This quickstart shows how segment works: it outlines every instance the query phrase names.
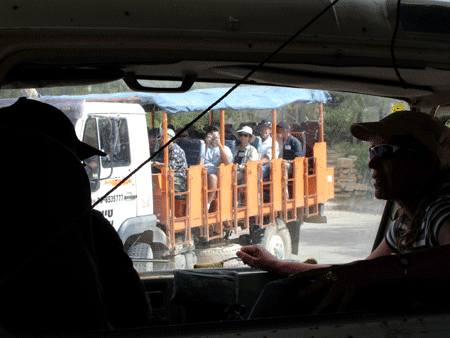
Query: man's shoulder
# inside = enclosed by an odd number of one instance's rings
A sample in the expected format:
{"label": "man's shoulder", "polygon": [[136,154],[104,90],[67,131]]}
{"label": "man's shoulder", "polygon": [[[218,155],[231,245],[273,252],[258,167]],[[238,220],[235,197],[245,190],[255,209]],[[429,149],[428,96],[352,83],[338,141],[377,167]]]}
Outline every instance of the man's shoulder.
{"label": "man's shoulder", "polygon": [[253,145],[249,144],[248,144],[246,148],[247,148],[249,152],[257,152],[257,150]]}
{"label": "man's shoulder", "polygon": [[292,144],[301,145],[301,144],[300,140],[295,137],[292,135],[290,135],[287,142],[288,143]]}

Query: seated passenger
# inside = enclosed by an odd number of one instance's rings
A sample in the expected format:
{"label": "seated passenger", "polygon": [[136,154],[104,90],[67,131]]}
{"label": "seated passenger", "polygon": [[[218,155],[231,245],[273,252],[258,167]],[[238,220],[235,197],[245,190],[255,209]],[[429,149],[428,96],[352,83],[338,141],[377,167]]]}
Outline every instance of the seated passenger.
{"label": "seated passenger", "polygon": [[282,158],[286,160],[293,160],[297,157],[303,157],[304,155],[302,149],[302,144],[298,139],[291,135],[290,131],[290,127],[288,123],[282,121],[277,124],[277,134],[279,134],[281,138],[282,144]]}
{"label": "seated passenger", "polygon": [[[8,259],[6,253],[11,251],[6,244],[2,246],[3,265],[0,279],[1,317],[0,324],[6,331],[35,333],[75,331],[133,327],[149,325],[151,312],[145,289],[115,230],[99,211],[91,209],[91,200],[88,177],[80,162],[94,155],[102,156],[106,154],[78,140],[72,122],[58,109],[42,102],[21,98],[11,106],[0,109],[2,136],[9,132],[9,144],[4,154],[16,165],[15,173],[21,177],[20,181],[12,181],[16,195],[28,196],[39,191],[40,198],[27,207],[27,213],[14,215],[14,227],[4,227],[5,238],[9,238],[7,232],[11,232],[11,238],[19,238],[23,247]],[[12,197],[8,211],[13,212],[19,207],[23,213],[23,206],[16,202],[20,199]],[[23,142],[45,152],[32,151],[23,157]],[[25,172],[33,164],[36,176]],[[20,187],[27,187],[30,191],[21,191]],[[3,187],[9,191],[8,185]]]}
{"label": "seated passenger", "polygon": [[240,143],[240,147],[236,151],[234,155],[234,163],[237,164],[237,178],[238,184],[242,184],[244,180],[245,169],[245,165],[247,162],[254,161],[258,161],[258,153],[256,149],[249,143],[254,140],[253,129],[245,125],[242,129],[238,130],[238,132]]}
{"label": "seated passenger", "polygon": [[[187,161],[189,167],[195,165],[204,165],[205,149],[205,145],[204,140],[198,139],[196,130],[192,127],[185,131],[178,137],[176,141],[185,152]],[[191,144],[200,142],[200,152],[199,157],[201,158],[197,161],[196,159],[198,155],[197,152],[197,146]],[[193,140],[190,144],[183,140]],[[181,128],[177,130],[177,134],[183,129]]]}
{"label": "seated passenger", "polygon": [[[263,174],[263,179],[268,181],[270,174],[270,162],[272,159],[272,123],[267,121],[263,121],[259,126],[260,134],[262,140],[260,160],[262,164]],[[276,140],[276,147],[275,154],[279,154],[279,146]]]}
{"label": "seated passenger", "polygon": [[448,305],[450,298],[448,287],[450,276],[450,222],[450,131],[440,120],[425,113],[401,111],[391,114],[377,122],[358,123],[352,125],[350,130],[353,136],[361,140],[370,142],[368,167],[373,170],[375,198],[395,201],[399,208],[394,222],[379,245],[365,260],[339,265],[322,265],[279,260],[259,245],[243,247],[237,254],[247,265],[291,277],[267,285],[249,317],[262,317],[355,310],[361,311],[406,310],[419,306],[426,310]]}
{"label": "seated passenger", "polygon": [[148,134],[150,151],[150,155],[153,155],[159,147],[158,140],[160,139],[161,135],[161,129],[159,128],[151,128],[153,129],[148,129]]}
{"label": "seated passenger", "polygon": [[[169,146],[169,162],[168,164],[170,169],[175,171],[174,176],[174,189],[175,193],[187,191],[186,170],[188,167],[185,152],[179,145],[173,142]],[[168,140],[172,139],[175,135],[175,133],[172,129],[168,129],[167,132]],[[160,169],[164,164],[163,162],[156,161],[152,164]],[[160,147],[164,145],[164,141],[162,137],[159,140]],[[158,161],[161,158],[161,157],[158,157]],[[163,151],[159,154],[163,154]],[[162,159],[164,158],[162,155]]]}
{"label": "seated passenger", "polygon": [[[233,156],[230,149],[226,146],[222,146],[220,139],[220,134],[218,126],[208,126],[207,133],[205,138],[206,148],[206,152],[205,156],[204,165],[208,170],[208,189],[217,189],[218,183],[217,172],[218,174],[218,168],[221,163],[228,164],[232,161]],[[208,195],[208,203],[207,207],[208,211],[212,202],[216,196],[216,192],[210,192]]]}
{"label": "seated passenger", "polygon": [[[185,130],[180,136],[179,135],[175,141],[176,142],[178,142],[179,139],[188,139],[189,137],[189,131],[187,130]],[[178,128],[176,132],[177,134],[184,128]]]}
{"label": "seated passenger", "polygon": [[[277,134],[279,134],[282,146],[282,158],[286,160],[293,160],[298,157],[303,157],[304,155],[302,149],[302,145],[300,141],[295,137],[291,135],[290,130],[290,125],[286,122],[282,121],[277,124]],[[287,173],[288,177],[292,177],[293,171],[293,166],[291,162],[287,162],[286,165]]]}

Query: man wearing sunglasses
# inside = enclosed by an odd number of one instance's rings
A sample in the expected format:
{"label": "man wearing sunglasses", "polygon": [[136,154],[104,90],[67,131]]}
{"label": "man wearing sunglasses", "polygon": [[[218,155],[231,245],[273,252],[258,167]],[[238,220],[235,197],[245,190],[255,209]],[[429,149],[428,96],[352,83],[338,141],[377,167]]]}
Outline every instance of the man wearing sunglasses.
{"label": "man wearing sunglasses", "polygon": [[238,132],[240,143],[240,147],[236,151],[234,155],[234,163],[237,164],[238,170],[237,176],[238,184],[242,184],[244,179],[245,169],[245,163],[252,161],[258,161],[259,157],[256,148],[251,145],[250,142],[254,141],[255,137],[253,134],[252,128],[248,126],[244,126],[242,129],[238,130]]}

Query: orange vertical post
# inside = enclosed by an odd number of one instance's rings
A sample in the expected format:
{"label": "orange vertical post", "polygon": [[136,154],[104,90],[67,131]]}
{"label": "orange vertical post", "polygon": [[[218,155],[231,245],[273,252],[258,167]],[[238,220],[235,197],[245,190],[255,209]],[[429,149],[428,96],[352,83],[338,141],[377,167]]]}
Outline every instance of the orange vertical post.
{"label": "orange vertical post", "polygon": [[152,129],[156,127],[154,127],[155,123],[155,104],[152,108],[151,113],[151,127]]}
{"label": "orange vertical post", "polygon": [[277,125],[276,118],[276,110],[273,110],[272,113],[272,159],[276,159],[278,158],[278,154],[276,152],[276,140],[277,136],[276,131],[276,123]]}
{"label": "orange vertical post", "polygon": [[225,144],[225,110],[221,110],[220,113],[220,141],[223,147]]}
{"label": "orange vertical post", "polygon": [[321,103],[319,103],[319,119],[320,137],[320,142],[324,142],[324,127],[323,110],[323,104]]}
{"label": "orange vertical post", "polygon": [[[165,145],[168,141],[167,130],[167,113],[163,112],[163,119],[162,117],[163,123],[163,141]],[[169,155],[169,150],[167,146],[165,149],[164,147],[164,166],[167,167],[168,167]]]}
{"label": "orange vertical post", "polygon": [[209,113],[210,117],[209,115],[209,125],[212,125],[213,123],[213,110],[210,110]]}

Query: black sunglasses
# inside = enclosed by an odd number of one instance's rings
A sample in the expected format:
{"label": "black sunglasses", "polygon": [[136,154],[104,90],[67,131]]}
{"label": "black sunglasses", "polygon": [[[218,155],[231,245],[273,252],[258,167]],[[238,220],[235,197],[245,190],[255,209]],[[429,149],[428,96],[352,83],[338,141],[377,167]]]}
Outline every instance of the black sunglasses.
{"label": "black sunglasses", "polygon": [[373,147],[369,147],[369,158],[372,159],[376,156],[380,158],[380,159],[387,158],[391,157],[393,154],[399,150],[404,149],[412,151],[416,151],[413,149],[407,148],[391,145],[386,144],[382,144],[382,145],[375,146]]}
{"label": "black sunglasses", "polygon": [[239,137],[250,137],[250,135],[248,134],[243,133],[239,133]]}

